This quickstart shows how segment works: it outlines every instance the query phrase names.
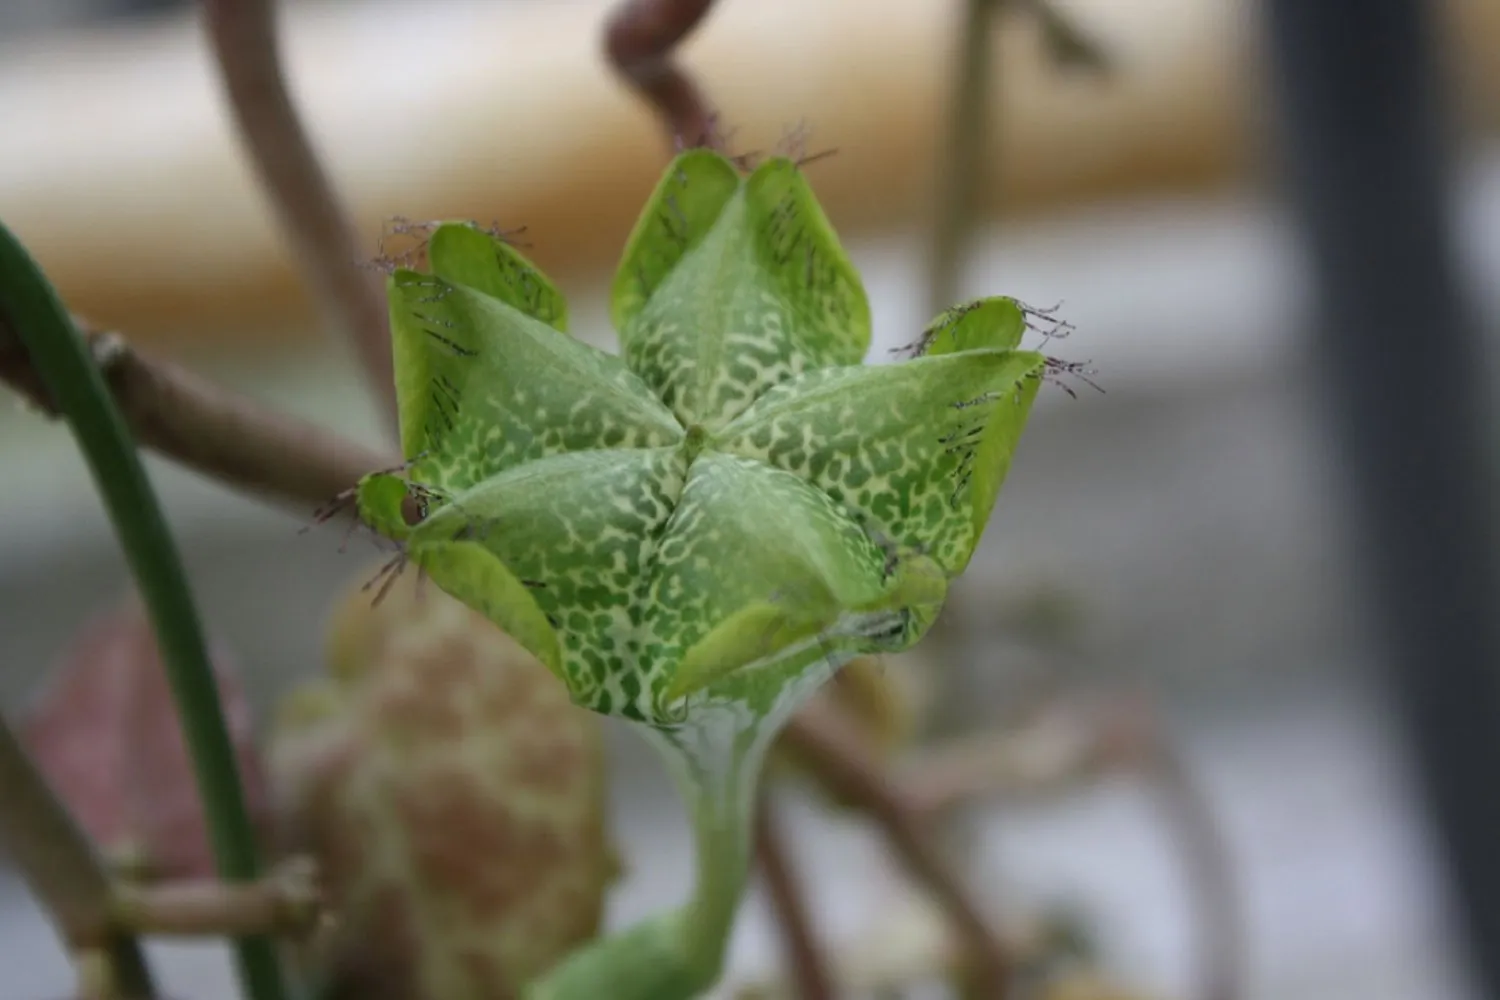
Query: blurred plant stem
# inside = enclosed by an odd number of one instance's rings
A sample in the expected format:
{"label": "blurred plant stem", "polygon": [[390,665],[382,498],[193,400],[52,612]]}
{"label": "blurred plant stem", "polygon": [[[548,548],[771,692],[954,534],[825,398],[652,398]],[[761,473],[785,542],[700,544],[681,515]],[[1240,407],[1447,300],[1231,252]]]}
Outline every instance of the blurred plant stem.
{"label": "blurred plant stem", "polygon": [[695,81],[672,61],[673,50],[701,23],[713,0],[624,0],[613,8],[605,28],[605,50],[617,73],[655,108],[673,146],[679,148],[717,142],[713,110]]}
{"label": "blurred plant stem", "polygon": [[793,983],[797,1000],[834,1000],[838,994],[831,970],[806,900],[806,884],[800,879],[791,855],[791,849],[781,832],[776,805],[772,796],[762,791],[756,814],[755,846],[760,876],[776,916],[788,978]]}
{"label": "blurred plant stem", "polygon": [[962,268],[970,249],[984,155],[992,121],[990,102],[993,72],[993,27],[1003,0],[964,0],[964,12],[956,39],[957,49],[944,149],[939,157],[937,203],[928,261],[926,316],[933,317],[958,300]]}
{"label": "blurred plant stem", "polygon": [[1038,22],[1049,58],[1061,69],[1079,69],[1100,77],[1112,69],[1111,55],[1050,0],[963,0],[964,8],[956,36],[947,128],[938,162],[935,213],[928,260],[926,317],[935,316],[960,299],[963,274],[981,207],[979,185],[985,174],[985,158],[995,126],[995,28],[998,17],[1007,4],[1024,7]]}
{"label": "blurred plant stem", "polygon": [[143,954],[134,937],[111,926],[111,884],[105,863],[47,783],[7,723],[0,716],[0,845],[14,862],[21,875],[56,925],[71,952],[84,958],[82,964],[94,964],[102,981],[84,985],[84,993],[123,1000],[152,1000],[157,996]]}
{"label": "blurred plant stem", "polygon": [[1161,731],[1159,723],[1150,723],[1150,737],[1138,765],[1151,792],[1166,831],[1183,866],[1185,884],[1190,895],[1190,921],[1197,937],[1192,946],[1198,957],[1195,996],[1203,1000],[1237,1000],[1245,993],[1245,937],[1238,889],[1235,882],[1233,861],[1211,805],[1176,748]]}
{"label": "blurred plant stem", "polygon": [[149,885],[121,884],[114,889],[110,906],[115,924],[140,933],[169,936],[239,936],[254,934],[301,936],[313,928],[320,916],[322,903],[316,875],[316,866],[309,858],[294,858],[278,866],[263,878],[253,883],[227,883],[214,880],[185,880]]}
{"label": "blurred plant stem", "polygon": [[[353,485],[367,472],[394,465],[393,453],[362,446],[305,421],[270,410],[171,363],[141,354],[119,335],[92,327],[86,320],[73,317],[131,433],[140,444],[228,486],[306,514]],[[0,317],[0,379],[47,416],[62,415],[15,333],[6,329]]]}
{"label": "blurred plant stem", "polygon": [[364,369],[367,381],[392,429],[395,424],[395,394],[391,341],[381,274],[361,266],[357,234],[347,210],[317,156],[288,91],[279,56],[273,0],[204,0],[203,7],[208,36],[239,135],[282,227],[297,252],[310,279],[311,291],[352,344]]}
{"label": "blurred plant stem", "polygon": [[945,915],[964,946],[977,978],[996,997],[1004,996],[1011,972],[1011,959],[968,877],[957,869],[939,846],[920,811],[858,729],[834,706],[815,703],[802,710],[787,727],[782,737],[798,754],[803,766],[839,797],[858,806],[880,826],[893,853],[913,880],[921,884]]}
{"label": "blurred plant stem", "polygon": [[[257,848],[201,625],[174,541],[132,441],[99,370],[55,292],[28,253],[6,228],[0,225],[0,324],[21,342],[40,381],[68,421],[91,472],[151,618],[192,759],[220,875],[226,881],[249,881],[257,878]],[[250,1000],[281,1000],[286,994],[275,952],[269,939],[254,936],[236,942],[239,973]]]}

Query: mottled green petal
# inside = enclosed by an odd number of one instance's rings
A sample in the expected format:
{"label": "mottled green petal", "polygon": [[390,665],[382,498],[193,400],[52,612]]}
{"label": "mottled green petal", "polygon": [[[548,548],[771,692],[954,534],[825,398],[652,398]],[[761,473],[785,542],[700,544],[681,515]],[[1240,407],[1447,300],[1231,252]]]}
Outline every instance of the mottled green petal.
{"label": "mottled green petal", "polygon": [[734,165],[721,155],[700,147],[680,154],[668,168],[638,220],[628,240],[612,285],[611,320],[623,339],[643,311],[648,301],[689,251],[693,250],[714,226],[728,201],[738,193],[742,178]]}
{"label": "mottled green petal", "polygon": [[[840,617],[837,607],[803,607],[781,602],[762,601],[747,605],[720,622],[706,635],[685,652],[664,695],[664,705],[673,705],[685,697],[726,679],[753,663],[791,653],[793,648],[810,650],[818,638],[833,629]],[[781,677],[778,670],[777,683],[767,686],[742,698],[753,705],[766,702],[779,690]],[[822,658],[814,655],[808,662]],[[664,708],[663,715],[672,710]]]}
{"label": "mottled green petal", "polygon": [[1010,350],[1018,347],[1026,329],[1026,319],[1021,307],[1015,299],[1007,297],[992,297],[973,301],[946,309],[927,326],[917,344],[917,354],[930,357],[983,348]]}
{"label": "mottled green petal", "polygon": [[390,473],[375,473],[362,478],[357,490],[357,501],[361,518],[376,531],[403,544],[405,557],[437,582],[438,586],[490,618],[561,677],[562,663],[557,635],[525,586],[500,561],[476,543],[429,531],[426,524],[414,527],[405,522],[401,504],[413,493],[409,482]]}
{"label": "mottled green petal", "polygon": [[[683,485],[685,461],[680,448],[573,452],[534,461],[490,478],[440,506],[409,534],[408,551],[446,592],[480,610],[509,631],[514,592],[501,598],[489,583],[469,589],[483,575],[514,579],[561,637],[561,673],[576,701],[604,714],[644,715],[641,663],[655,662],[635,641],[656,543]],[[447,564],[434,563],[433,554],[449,551],[457,543],[467,555],[450,557]],[[494,561],[496,568],[481,565],[477,552]]]}
{"label": "mottled green petal", "polygon": [[978,542],[1034,398],[1045,359],[1033,352],[981,350],[916,359],[898,364],[812,372],[768,392],[756,405],[714,438],[711,446],[766,463],[806,479],[844,506],[900,560],[903,551],[927,554],[952,576],[962,571]]}
{"label": "mottled green petal", "polygon": [[575,450],[666,446],[680,439],[683,431],[672,416],[618,358],[572,338],[489,295],[428,275],[401,269],[392,275],[389,286],[403,448],[408,459],[422,454],[411,470],[411,480],[443,493],[461,491],[497,473],[534,459]]}
{"label": "mottled green petal", "polygon": [[[876,599],[859,607],[836,608],[816,603],[801,604],[786,600],[753,602],[723,620],[684,653],[665,696],[668,704],[702,691],[715,700],[741,702],[764,713],[800,670],[820,665],[832,669],[858,654],[900,652],[916,643],[936,619],[947,591],[947,578],[939,565],[915,553],[907,561],[886,564],[887,587]],[[674,706],[680,713],[686,706]]]}
{"label": "mottled green petal", "polygon": [[[1006,477],[1036,395],[1041,385],[1046,362],[1042,355],[1029,352],[1010,352],[1018,364],[1028,353],[1033,359],[1022,382],[1008,400],[996,403],[995,417],[989,423],[973,456],[969,461],[968,504],[971,521],[971,534],[967,550],[962,560],[949,566],[950,572],[962,572],[980,541]],[[1003,409],[1006,405],[1014,408],[1008,415]]]}
{"label": "mottled green petal", "polygon": [[408,558],[440,588],[482,614],[535,656],[566,684],[569,677],[558,632],[536,598],[528,582],[521,579],[485,545],[477,541],[460,540],[424,535],[409,545]]}
{"label": "mottled green petal", "polygon": [[870,310],[864,286],[800,169],[788,158],[773,158],[763,163],[746,182],[747,220],[754,229],[758,263],[770,282],[770,292],[790,304],[795,320],[795,333],[787,334],[795,346],[808,352],[815,366],[847,365],[861,363],[869,349],[871,336]]}
{"label": "mottled green petal", "polygon": [[734,167],[715,154],[699,151],[681,158],[668,173],[635,234],[615,282],[614,312],[626,360],[685,424],[716,428],[731,420],[769,387],[811,369],[859,363],[869,348],[870,312],[862,285],[796,165],[785,159],[770,159],[732,191],[727,186]]}
{"label": "mottled green petal", "polygon": [[521,253],[502,239],[470,223],[443,223],[431,233],[427,247],[427,258],[432,273],[452,284],[467,286],[504,302],[511,307],[560,331],[567,330],[567,312],[565,299],[548,278]]}
{"label": "mottled green petal", "polygon": [[[670,686],[663,685],[664,703],[744,665],[771,658],[789,644],[829,630],[853,613],[891,613],[890,597],[897,586],[881,547],[872,542],[846,512],[801,479],[754,461],[706,452],[691,465],[683,494],[662,539],[650,585],[646,623],[654,651],[679,675]],[[769,698],[787,679],[766,671]]]}

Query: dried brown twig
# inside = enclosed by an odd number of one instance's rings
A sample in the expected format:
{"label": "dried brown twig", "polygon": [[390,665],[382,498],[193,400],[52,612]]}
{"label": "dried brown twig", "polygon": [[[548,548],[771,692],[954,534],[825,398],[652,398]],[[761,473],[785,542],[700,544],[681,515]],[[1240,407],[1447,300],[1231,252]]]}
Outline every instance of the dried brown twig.
{"label": "dried brown twig", "polygon": [[1098,711],[1086,711],[1073,704],[1050,705],[1022,725],[946,739],[916,750],[897,765],[896,773],[913,808],[926,817],[939,821],[949,810],[982,800],[992,800],[1013,795],[1033,795],[1066,788],[1138,756],[1137,738],[1127,720],[1109,705]]}
{"label": "dried brown twig", "polygon": [[1203,1000],[1234,1000],[1243,995],[1245,943],[1233,862],[1211,805],[1174,747],[1160,734],[1160,726],[1151,726],[1156,738],[1149,740],[1139,766],[1160,811],[1167,832],[1182,862],[1190,897],[1191,921],[1198,936],[1195,950],[1199,956],[1198,985],[1193,995]]}
{"label": "dried brown twig", "polygon": [[394,427],[395,405],[391,347],[385,300],[377,273],[362,266],[357,237],[349,214],[320,163],[290,97],[282,71],[272,0],[203,0],[208,34],[240,136],[282,225],[309,274],[314,292],[356,349],[370,385]]}
{"label": "dried brown twig", "polygon": [[296,858],[283,863],[265,877],[252,883],[226,883],[210,879],[172,882],[156,885],[120,885],[113,892],[112,910],[115,923],[138,933],[171,936],[219,936],[232,937],[260,934],[299,937],[314,929],[322,915],[322,899],[317,883],[315,864],[308,858]]}
{"label": "dried brown twig", "polygon": [[106,864],[48,784],[2,716],[0,721],[0,844],[55,923],[70,948],[101,982],[96,984],[117,1000],[150,1000],[156,995],[142,954],[133,939],[120,933],[111,920],[112,889]]}
{"label": "dried brown twig", "polygon": [[1051,0],[966,0],[956,43],[948,127],[945,132],[928,266],[928,315],[935,315],[960,297],[961,270],[973,239],[985,156],[994,122],[994,28],[1001,9],[1008,2],[1024,9],[1037,20],[1049,55],[1058,67],[1102,77],[1113,69],[1112,55]]}
{"label": "dried brown twig", "polygon": [[[118,336],[80,324],[120,408],[135,437],[145,446],[230,486],[296,507],[304,514],[355,483],[363,474],[392,464],[389,456],[353,443],[315,425],[280,414],[173,365],[138,354]],[[42,411],[54,416],[57,412],[16,337],[0,323],[0,378]]]}
{"label": "dried brown twig", "polygon": [[755,847],[759,870],[775,913],[786,957],[787,973],[797,1000],[834,1000],[838,994],[829,965],[807,909],[800,881],[793,865],[788,847],[777,824],[776,809],[771,796],[762,793],[756,812]]}
{"label": "dried brown twig", "polygon": [[625,0],[613,9],[605,30],[605,50],[612,64],[628,83],[652,104],[668,131],[670,141],[677,147],[717,144],[715,115],[698,85],[672,61],[673,49],[700,24],[713,0]]}
{"label": "dried brown twig", "polygon": [[936,315],[958,298],[961,265],[968,255],[973,236],[981,173],[990,124],[990,96],[993,71],[992,28],[1002,0],[965,0],[965,11],[958,36],[948,125],[940,168],[940,183],[928,262],[928,315]]}
{"label": "dried brown twig", "polygon": [[991,929],[942,854],[933,845],[927,823],[952,806],[1010,792],[1038,792],[1110,770],[1136,774],[1154,798],[1165,830],[1183,864],[1193,924],[1198,934],[1197,996],[1204,1000],[1236,1000],[1243,992],[1244,937],[1232,861],[1210,805],[1159,722],[1142,702],[1116,698],[1100,712],[1054,711],[1024,730],[981,737],[925,754],[896,771],[886,767],[856,729],[831,706],[816,705],[802,712],[788,727],[785,738],[797,749],[802,766],[823,786],[877,821],[910,873],[930,891],[967,943],[964,967],[971,968],[978,955],[982,995],[989,996],[998,971],[1015,966],[1013,947]]}
{"label": "dried brown twig", "polygon": [[860,731],[833,706],[815,703],[802,711],[789,724],[782,737],[798,754],[799,761],[816,779],[843,800],[854,804],[880,826],[891,848],[912,877],[923,885],[950,919],[966,947],[978,986],[987,991],[984,995],[1002,997],[1009,981],[1012,964],[1007,950],[982,909],[932,839],[917,804],[913,803]]}

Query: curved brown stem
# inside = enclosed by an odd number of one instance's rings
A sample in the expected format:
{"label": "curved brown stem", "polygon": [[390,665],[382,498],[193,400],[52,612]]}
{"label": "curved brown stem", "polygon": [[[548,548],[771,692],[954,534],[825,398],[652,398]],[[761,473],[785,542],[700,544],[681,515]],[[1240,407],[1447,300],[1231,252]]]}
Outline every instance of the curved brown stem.
{"label": "curved brown stem", "polygon": [[1061,704],[1051,706],[1024,725],[939,740],[909,753],[897,767],[897,775],[914,807],[936,822],[953,810],[981,800],[990,801],[1019,795],[1034,795],[1065,788],[1117,764],[1122,752],[1117,738],[1103,713],[1079,711],[1077,706]]}
{"label": "curved brown stem", "polygon": [[91,969],[98,991],[116,1000],[150,1000],[157,995],[137,942],[127,933],[123,933],[111,922],[111,882],[103,860],[49,785],[4,718],[0,716],[0,844],[58,928],[61,937],[80,960],[81,970]]}
{"label": "curved brown stem", "polygon": [[322,915],[322,902],[315,865],[310,859],[297,858],[287,861],[257,882],[229,883],[211,879],[176,882],[148,886],[125,884],[115,887],[112,904],[113,917],[117,925],[139,933],[154,935],[232,937],[262,934],[299,937],[314,928]]}
{"label": "curved brown stem", "polygon": [[718,145],[714,115],[701,88],[672,61],[673,49],[699,25],[713,0],[624,0],[610,15],[604,34],[606,52],[611,63],[630,85],[651,103],[666,126],[671,143],[678,148],[702,145]]}
{"label": "curved brown stem", "polygon": [[813,704],[799,712],[781,736],[797,751],[800,762],[825,786],[863,811],[881,828],[889,845],[911,877],[924,886],[951,921],[963,941],[980,995],[1004,998],[1011,978],[1012,960],[1007,948],[965,883],[938,848],[921,816],[921,806],[911,801],[858,729],[833,706]]}
{"label": "curved brown stem", "polygon": [[391,346],[385,300],[377,273],[361,266],[358,242],[349,214],[320,163],[288,92],[281,66],[272,0],[203,0],[207,30],[238,131],[281,224],[291,240],[326,311],[354,345],[371,387],[394,426],[395,405]]}
{"label": "curved brown stem", "polygon": [[993,26],[1001,0],[967,0],[956,45],[949,119],[941,161],[936,211],[928,261],[928,315],[936,315],[958,298],[960,271],[972,241],[984,154],[991,122],[989,110],[993,67]]}
{"label": "curved brown stem", "polygon": [[[390,455],[355,444],[315,425],[280,414],[249,399],[234,394],[179,367],[137,353],[118,335],[91,328],[78,320],[116,402],[137,440],[147,447],[230,486],[292,506],[305,515],[356,483],[364,474],[393,464]],[[7,384],[44,412],[56,416],[56,409],[17,339],[0,319],[0,381]]]}
{"label": "curved brown stem", "polygon": [[1244,939],[1233,872],[1233,863],[1211,807],[1176,750],[1159,736],[1144,764],[1144,772],[1180,858],[1191,894],[1192,924],[1197,928],[1198,986],[1195,995],[1201,1000],[1237,1000],[1242,994],[1244,979]]}
{"label": "curved brown stem", "polygon": [[778,827],[775,807],[770,795],[762,793],[757,807],[755,845],[759,870],[775,913],[785,952],[788,975],[798,1000],[834,1000],[838,995],[827,959],[817,937],[790,854],[789,848]]}

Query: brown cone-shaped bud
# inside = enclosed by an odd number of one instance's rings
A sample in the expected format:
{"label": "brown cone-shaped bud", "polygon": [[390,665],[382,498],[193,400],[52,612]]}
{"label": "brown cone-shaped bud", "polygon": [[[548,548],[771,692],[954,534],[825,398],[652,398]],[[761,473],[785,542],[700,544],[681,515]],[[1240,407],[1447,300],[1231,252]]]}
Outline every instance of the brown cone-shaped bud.
{"label": "brown cone-shaped bud", "polygon": [[274,789],[287,849],[308,851],[319,861],[333,926],[311,959],[337,986],[333,995],[358,1000],[502,1000],[598,931],[604,893],[616,870],[605,831],[605,765],[597,719],[571,703],[563,686],[542,664],[487,620],[408,571],[376,606],[369,591],[354,590],[335,606],[328,635],[329,678],[294,691],[281,708],[270,754]]}
{"label": "brown cone-shaped bud", "polygon": [[[117,865],[145,878],[210,877],[215,871],[201,803],[170,687],[149,620],[138,597],[132,593],[85,625],[61,657],[21,726],[21,737],[50,783],[90,837]],[[217,644],[210,650],[228,728],[235,747],[252,821],[262,830],[270,830],[269,804],[249,706],[226,652]]]}

